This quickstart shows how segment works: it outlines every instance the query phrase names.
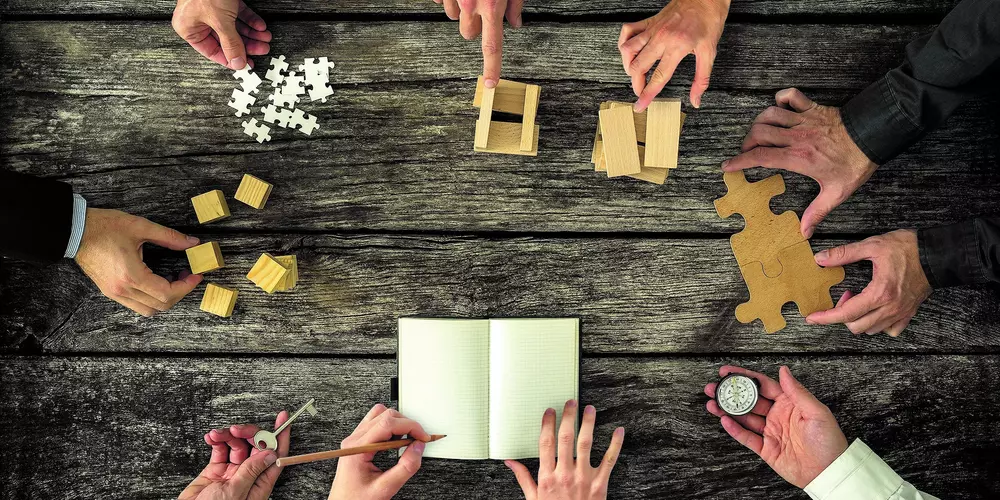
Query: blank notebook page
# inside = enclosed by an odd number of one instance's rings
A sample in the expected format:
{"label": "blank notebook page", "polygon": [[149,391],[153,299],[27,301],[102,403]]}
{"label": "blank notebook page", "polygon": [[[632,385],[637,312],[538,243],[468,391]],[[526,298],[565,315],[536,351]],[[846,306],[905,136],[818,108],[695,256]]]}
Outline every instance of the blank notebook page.
{"label": "blank notebook page", "polygon": [[488,441],[489,429],[489,321],[479,320],[400,318],[399,323],[398,351],[399,411],[407,417],[421,423],[425,431],[431,434],[446,434],[447,438],[426,445],[424,457],[484,459],[489,457]]}
{"label": "blank notebook page", "polygon": [[490,321],[490,459],[517,459],[538,457],[538,441],[543,413],[549,407],[557,409],[557,418],[561,418],[562,408],[567,400],[578,398],[579,364],[579,320],[575,319],[503,319]]}

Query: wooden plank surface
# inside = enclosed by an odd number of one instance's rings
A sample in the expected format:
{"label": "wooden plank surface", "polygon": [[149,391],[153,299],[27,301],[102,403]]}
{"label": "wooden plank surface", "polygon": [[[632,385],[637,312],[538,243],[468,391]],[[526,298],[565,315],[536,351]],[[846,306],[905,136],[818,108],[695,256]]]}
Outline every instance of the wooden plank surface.
{"label": "wooden plank surface", "polygon": [[[944,15],[958,0],[883,0],[875,2],[862,0],[841,1],[831,0],[739,0],[732,3],[731,14],[776,15],[803,14],[856,15]],[[443,9],[429,0],[305,0],[275,0],[267,2],[251,1],[250,6],[260,13],[276,15],[291,14],[388,14],[392,15],[421,14],[440,15],[444,20]],[[154,0],[142,2],[130,0],[8,0],[0,6],[0,14],[56,14],[60,15],[103,14],[142,16],[170,16],[176,3],[171,0]],[[581,15],[597,15],[642,13],[647,16],[658,11],[666,4],[666,0],[595,0],[584,2],[573,0],[527,0],[524,9],[526,22],[530,22],[532,14]]]}
{"label": "wooden plank surface", "polygon": [[[627,431],[621,458],[611,478],[609,498],[687,498],[710,499],[756,498],[801,499],[805,494],[786,484],[754,455],[726,435],[716,419],[704,410],[703,384],[716,379],[719,365],[734,361],[775,375],[779,364],[788,364],[806,386],[833,410],[850,441],[860,437],[904,478],[929,493],[951,499],[991,498],[1000,493],[1000,470],[993,453],[1000,444],[992,416],[1000,403],[1000,360],[995,356],[920,356],[901,363],[895,358],[878,356],[818,358],[785,356],[763,358],[583,359],[581,400],[598,408],[595,454],[603,454],[612,430],[621,424]],[[0,479],[11,498],[164,498],[176,496],[208,460],[209,450],[200,436],[209,429],[245,421],[270,426],[275,413],[316,397],[317,415],[300,418],[292,427],[292,454],[336,448],[373,403],[388,403],[388,378],[395,374],[394,360],[266,359],[236,358],[169,359],[121,358],[18,358],[0,358],[0,394],[5,406],[0,422],[6,432],[5,452],[0,457]],[[511,473],[499,462],[428,460],[397,498],[518,498],[520,493]],[[294,467],[282,473],[274,498],[324,498],[336,469],[333,461]],[[387,453],[378,459],[383,468],[394,463]],[[533,470],[538,462],[526,461]]]}
{"label": "wooden plank surface", "polygon": [[[0,25],[0,42],[10,56],[0,61],[0,103],[11,118],[0,123],[0,167],[66,179],[98,206],[127,206],[133,212],[172,225],[194,224],[186,204],[164,202],[219,188],[236,189],[224,181],[242,175],[250,161],[256,174],[276,183],[275,205],[251,218],[229,218],[230,227],[281,230],[429,230],[713,232],[738,230],[739,219],[718,220],[710,201],[725,192],[717,166],[736,152],[754,116],[773,102],[773,89],[796,81],[823,86],[855,85],[855,90],[810,91],[820,102],[842,103],[864,82],[890,67],[882,39],[906,39],[922,29],[910,26],[880,29],[857,28],[857,36],[843,27],[813,27],[814,40],[795,25],[787,33],[757,25],[743,26],[742,40],[759,53],[750,59],[768,63],[758,67],[740,62],[732,72],[718,65],[712,85],[767,88],[709,91],[703,110],[691,113],[681,138],[680,165],[663,187],[625,179],[613,181],[594,174],[588,162],[599,101],[632,98],[611,41],[601,46],[600,71],[593,71],[586,48],[573,65],[557,62],[574,80],[548,82],[539,110],[540,154],[536,159],[493,155],[487,163],[471,151],[476,111],[469,105],[475,80],[450,80],[479,73],[477,50],[432,27],[435,38],[451,49],[438,57],[412,46],[408,56],[390,60],[391,70],[353,44],[359,38],[412,41],[413,23],[341,24],[286,23],[319,27],[320,37],[289,31],[289,38],[307,54],[335,52],[334,45],[349,45],[338,54],[337,91],[327,104],[308,104],[323,126],[309,137],[284,130],[264,146],[247,139],[226,104],[234,81],[225,71],[200,60],[161,23],[17,23]],[[975,101],[903,156],[888,165],[819,228],[820,232],[871,233],[906,227],[949,223],[983,213],[1000,213],[1000,201],[987,186],[998,185],[996,101]],[[788,176],[789,193],[775,200],[776,208],[801,211],[816,193],[816,183],[798,176]],[[569,43],[572,31],[552,25],[521,41],[519,50],[541,54],[539,47],[554,37]],[[819,48],[794,68],[773,58],[795,42]],[[434,82],[371,82],[397,71],[405,78],[432,78]],[[683,81],[691,72],[682,70],[678,85],[667,88],[666,97],[686,95]],[[133,44],[112,48],[102,45],[105,36]],[[536,60],[527,74],[559,77],[539,69]]]}
{"label": "wooden plank surface", "polygon": [[[470,317],[548,316],[581,317],[583,324],[582,346],[585,353],[849,352],[1000,352],[1000,303],[997,292],[986,289],[960,288],[934,293],[901,338],[853,336],[842,326],[809,327],[789,304],[785,307],[788,329],[766,336],[759,323],[744,325],[735,320],[735,306],[749,298],[727,239],[619,238],[489,238],[412,235],[389,236],[239,235],[201,233],[201,238],[220,242],[228,267],[210,273],[210,281],[241,290],[233,318],[218,318],[197,310],[203,286],[171,310],[148,321],[104,298],[74,264],[68,262],[40,270],[13,262],[0,271],[0,331],[4,350],[37,342],[48,352],[245,352],[318,354],[394,354],[397,317],[410,315]],[[251,265],[265,251],[276,255],[297,254],[300,281],[293,291],[268,296],[244,278]],[[153,269],[166,273],[185,268],[182,254],[146,253]],[[833,289],[836,296],[847,286],[858,292],[870,277],[868,266],[847,266],[847,282]],[[843,241],[813,240],[814,251]]]}

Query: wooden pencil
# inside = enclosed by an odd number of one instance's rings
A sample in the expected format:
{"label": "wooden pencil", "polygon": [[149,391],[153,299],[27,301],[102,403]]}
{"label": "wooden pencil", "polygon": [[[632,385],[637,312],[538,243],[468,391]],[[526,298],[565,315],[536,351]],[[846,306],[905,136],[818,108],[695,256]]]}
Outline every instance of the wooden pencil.
{"label": "wooden pencil", "polygon": [[[401,448],[409,445],[418,440],[415,439],[401,439],[398,440],[376,443],[356,447],[333,450],[281,458],[277,458],[276,465],[280,467],[331,459],[351,455],[391,450]],[[431,439],[424,442],[434,442],[447,436],[445,435],[431,435]]]}

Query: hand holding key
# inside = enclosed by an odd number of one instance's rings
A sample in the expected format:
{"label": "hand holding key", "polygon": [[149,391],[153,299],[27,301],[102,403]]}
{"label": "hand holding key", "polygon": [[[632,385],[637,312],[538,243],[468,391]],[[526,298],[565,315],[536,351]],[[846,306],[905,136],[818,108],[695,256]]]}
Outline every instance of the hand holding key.
{"label": "hand holding key", "polygon": [[284,429],[288,426],[304,411],[308,411],[310,415],[316,415],[317,411],[313,405],[315,399],[311,399],[299,409],[289,418],[277,427],[273,432],[264,430],[260,430],[253,435],[253,443],[255,448],[260,451],[267,450],[276,450],[278,446],[278,441],[277,436],[281,434]]}

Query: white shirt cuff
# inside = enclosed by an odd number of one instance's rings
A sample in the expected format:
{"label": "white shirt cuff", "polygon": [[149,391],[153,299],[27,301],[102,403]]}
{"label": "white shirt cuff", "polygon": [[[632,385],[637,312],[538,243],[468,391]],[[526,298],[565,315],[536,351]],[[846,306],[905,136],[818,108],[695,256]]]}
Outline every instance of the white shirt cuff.
{"label": "white shirt cuff", "polygon": [[85,227],[87,206],[86,200],[79,194],[73,194],[73,204],[72,223],[70,237],[64,255],[65,258],[75,258],[79,249],[82,239]]}
{"label": "white shirt cuff", "polygon": [[849,448],[803,490],[814,500],[830,500],[870,498],[889,499],[903,484],[903,480],[879,457],[859,439],[853,442]]}

